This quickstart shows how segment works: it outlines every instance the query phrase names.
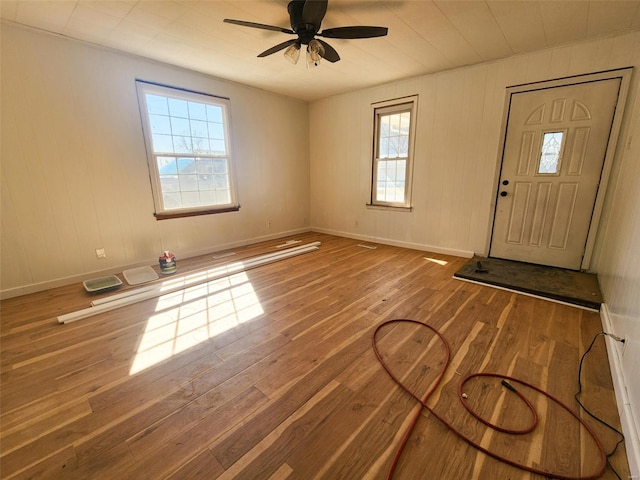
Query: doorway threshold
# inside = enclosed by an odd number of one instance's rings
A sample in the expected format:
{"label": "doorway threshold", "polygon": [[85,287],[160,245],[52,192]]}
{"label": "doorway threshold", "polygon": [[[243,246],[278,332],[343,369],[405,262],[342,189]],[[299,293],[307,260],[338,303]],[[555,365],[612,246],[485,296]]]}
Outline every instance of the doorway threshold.
{"label": "doorway threshold", "polygon": [[597,278],[595,274],[501,259],[475,256],[454,274],[455,278],[506,289],[598,311],[603,301]]}

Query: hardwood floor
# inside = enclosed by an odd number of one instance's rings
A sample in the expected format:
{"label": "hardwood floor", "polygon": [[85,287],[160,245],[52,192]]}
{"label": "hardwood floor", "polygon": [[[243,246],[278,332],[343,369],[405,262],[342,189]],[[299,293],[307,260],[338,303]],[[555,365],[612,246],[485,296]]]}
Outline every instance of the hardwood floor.
{"label": "hardwood floor", "polygon": [[[381,245],[374,249],[361,248],[355,240],[311,233],[294,237],[304,242],[322,241],[321,249],[157,299],[149,300],[66,325],[58,324],[56,316],[87,307],[91,298],[79,284],[3,301],[1,325],[1,478],[91,479],[384,479],[396,448],[417,404],[391,381],[373,355],[371,334],[382,321],[395,318],[416,319],[438,328],[451,344],[451,365],[428,405],[467,436],[513,460],[566,475],[589,474],[596,464],[596,448],[575,421],[540,395],[520,386],[537,407],[541,422],[532,433],[516,437],[489,430],[466,413],[456,396],[459,383],[467,375],[481,370],[511,375],[543,388],[575,409],[578,361],[601,327],[598,314],[451,278],[465,259]],[[394,479],[545,479],[495,460],[469,446],[424,410],[395,471]],[[443,348],[424,327],[403,324],[382,327],[378,346],[394,372],[421,395],[431,385],[443,360]],[[583,399],[593,412],[620,428],[604,344],[601,336],[585,361]],[[483,379],[464,386],[469,398],[486,417],[510,427],[522,427],[530,417],[498,382]],[[235,255],[216,261],[224,263],[274,251],[280,240],[235,250]],[[616,444],[616,435],[587,418],[608,452]],[[208,257],[177,262],[181,274],[217,262]],[[629,475],[624,445],[611,460],[623,479]],[[608,468],[602,478],[616,478]]]}

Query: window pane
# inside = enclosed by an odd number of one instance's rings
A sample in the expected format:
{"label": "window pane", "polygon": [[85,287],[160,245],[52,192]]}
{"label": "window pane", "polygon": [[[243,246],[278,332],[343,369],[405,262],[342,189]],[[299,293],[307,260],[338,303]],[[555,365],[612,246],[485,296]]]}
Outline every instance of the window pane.
{"label": "window pane", "polygon": [[408,155],[408,136],[401,136],[400,138],[399,136],[399,141],[398,152],[400,157],[407,157]]}
{"label": "window pane", "polygon": [[198,191],[198,186],[197,175],[188,175],[180,174],[179,177],[180,189],[183,193],[187,191]]}
{"label": "window pane", "polygon": [[202,159],[202,158],[196,160],[196,172],[200,174],[213,174],[214,171],[213,166],[213,160],[211,159]]}
{"label": "window pane", "polygon": [[548,132],[544,134],[543,139],[538,170],[538,173],[543,174],[558,174],[559,161],[563,138],[563,132]]}
{"label": "window pane", "polygon": [[169,193],[163,192],[163,202],[165,209],[174,209],[181,208],[182,206],[181,194],[179,192],[173,193]]}
{"label": "window pane", "polygon": [[379,143],[379,148],[378,157],[381,158],[388,158],[389,156],[389,142],[388,137],[382,137],[381,135]]}
{"label": "window pane", "polygon": [[193,158],[178,158],[177,162],[178,168],[178,174],[186,174],[195,173],[195,162]]}
{"label": "window pane", "polygon": [[174,151],[177,153],[192,153],[193,151],[192,139],[188,136],[173,136]]}
{"label": "window pane", "polygon": [[410,112],[403,112],[400,116],[400,126],[399,130],[401,134],[409,136],[410,122]]}
{"label": "window pane", "polygon": [[199,193],[200,205],[204,206],[216,203],[215,196],[215,192],[211,191],[202,191],[202,189]]}
{"label": "window pane", "polygon": [[161,153],[170,153],[174,152],[173,141],[171,136],[167,135],[153,134],[152,137],[153,148],[154,152]]}
{"label": "window pane", "polygon": [[201,192],[202,191],[214,190],[214,175],[199,175],[198,178],[198,188]]}
{"label": "window pane", "polygon": [[395,201],[394,186],[393,182],[386,182],[385,187],[385,200],[391,202]]}
{"label": "window pane", "polygon": [[380,119],[380,136],[383,137],[387,137],[390,133],[390,123],[389,125],[390,120],[389,116],[382,116]]}
{"label": "window pane", "polygon": [[209,138],[214,139],[224,139],[224,133],[223,124],[219,123],[209,122],[208,125],[209,134]]}
{"label": "window pane", "polygon": [[194,153],[211,153],[210,145],[208,140],[204,138],[194,137],[192,139],[192,147]]}
{"label": "window pane", "polygon": [[169,112],[172,117],[189,118],[188,105],[188,101],[171,98],[168,98]]}
{"label": "window pane", "polygon": [[388,157],[393,158],[395,158],[399,156],[399,137],[395,136],[391,136],[393,137],[389,137],[389,148]]}
{"label": "window pane", "polygon": [[207,121],[206,108],[205,104],[194,102],[188,102],[189,118],[197,120]]}
{"label": "window pane", "polygon": [[163,115],[150,114],[149,117],[152,134],[166,134],[170,135],[172,133],[171,128],[170,117]]}
{"label": "window pane", "polygon": [[196,207],[200,206],[199,199],[199,191],[194,191],[184,192],[183,190],[182,195],[182,208],[191,207]]}
{"label": "window pane", "polygon": [[214,160],[213,161],[214,169],[214,173],[227,173],[227,161],[224,159],[216,159]]}
{"label": "window pane", "polygon": [[191,135],[191,131],[189,121],[190,120],[181,118],[171,117],[171,129],[173,135],[180,135],[187,136]]}
{"label": "window pane", "polygon": [[164,193],[175,192],[180,192],[180,186],[179,182],[178,175],[160,175],[161,186]]}
{"label": "window pane", "polygon": [[178,172],[177,168],[176,159],[172,157],[158,157],[157,162],[158,170],[161,175],[167,174],[177,174]]}
{"label": "window pane", "polygon": [[388,182],[395,182],[397,177],[397,162],[393,161],[389,161],[388,163],[387,161],[387,170],[386,168],[387,174],[385,180]]}
{"label": "window pane", "polygon": [[212,122],[223,123],[223,116],[222,107],[210,105],[207,105],[206,108],[207,116],[207,121]]}
{"label": "window pane", "polygon": [[406,161],[404,160],[400,160],[397,162],[396,179],[404,181],[406,178]]}
{"label": "window pane", "polygon": [[224,155],[227,153],[226,150],[225,142],[222,140],[210,140],[210,149],[211,153],[215,154]]}
{"label": "window pane", "polygon": [[377,173],[378,179],[385,178],[386,176],[386,170],[387,162],[383,161],[379,161],[377,165]]}
{"label": "window pane", "polygon": [[167,98],[160,96],[149,94],[145,95],[148,111],[151,114],[159,114],[168,115],[169,111],[167,102]]}
{"label": "window pane", "polygon": [[213,176],[214,180],[214,187],[217,189],[228,189],[229,185],[228,182],[228,176],[226,175],[215,175]]}
{"label": "window pane", "polygon": [[231,202],[230,191],[228,190],[216,190],[215,195],[217,204],[228,204]]}
{"label": "window pane", "polygon": [[191,136],[197,137],[208,138],[208,132],[207,123],[203,121],[195,120],[191,120],[190,123]]}

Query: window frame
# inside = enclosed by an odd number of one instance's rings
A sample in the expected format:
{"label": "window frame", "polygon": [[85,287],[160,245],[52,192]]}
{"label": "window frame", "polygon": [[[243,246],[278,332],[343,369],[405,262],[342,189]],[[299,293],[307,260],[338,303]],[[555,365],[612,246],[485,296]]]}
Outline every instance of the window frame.
{"label": "window frame", "polygon": [[[373,138],[371,172],[371,187],[368,207],[382,209],[406,211],[411,210],[415,141],[415,137],[417,118],[418,96],[414,95],[372,104],[373,116]],[[379,156],[381,123],[381,117],[404,112],[410,112],[410,121],[407,156],[391,158],[398,160],[405,159],[404,198],[402,202],[378,200],[377,196],[378,165],[381,160],[389,160]]]}
{"label": "window frame", "polygon": [[[136,86],[138,102],[147,157],[148,168],[155,211],[154,215],[157,220],[238,211],[240,207],[237,194],[237,186],[230,133],[231,129],[230,99],[205,93],[167,85],[136,79]],[[179,152],[174,148],[172,152],[155,152],[153,145],[152,131],[149,117],[150,113],[147,103],[146,94],[158,95],[163,97],[195,102],[202,104],[213,105],[222,109],[222,121],[225,150],[225,155],[213,153]],[[225,159],[226,163],[229,188],[229,202],[222,204],[211,204],[198,206],[175,208],[165,208],[157,157],[170,157],[197,158]]]}

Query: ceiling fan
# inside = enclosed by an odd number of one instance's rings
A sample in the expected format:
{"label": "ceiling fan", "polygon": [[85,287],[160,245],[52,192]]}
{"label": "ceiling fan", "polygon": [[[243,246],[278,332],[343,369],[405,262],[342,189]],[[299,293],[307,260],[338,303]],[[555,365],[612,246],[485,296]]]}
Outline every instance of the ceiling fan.
{"label": "ceiling fan", "polygon": [[295,64],[299,58],[301,45],[307,45],[307,67],[317,67],[322,57],[333,63],[339,61],[340,57],[335,49],[325,41],[316,37],[343,39],[357,39],[379,37],[387,35],[389,28],[374,26],[351,26],[331,28],[320,31],[321,23],[326,13],[328,0],[293,0],[286,6],[290,17],[291,29],[282,27],[231,19],[224,19],[224,22],[242,26],[281,32],[288,34],[296,35],[297,37],[274,46],[259,54],[258,57],[264,57],[285,49],[285,58]]}

